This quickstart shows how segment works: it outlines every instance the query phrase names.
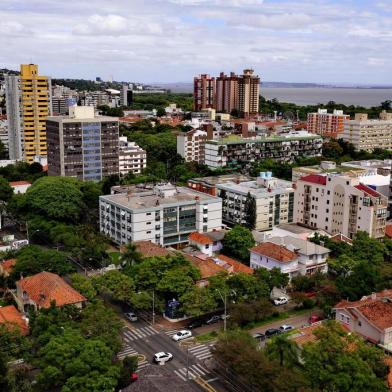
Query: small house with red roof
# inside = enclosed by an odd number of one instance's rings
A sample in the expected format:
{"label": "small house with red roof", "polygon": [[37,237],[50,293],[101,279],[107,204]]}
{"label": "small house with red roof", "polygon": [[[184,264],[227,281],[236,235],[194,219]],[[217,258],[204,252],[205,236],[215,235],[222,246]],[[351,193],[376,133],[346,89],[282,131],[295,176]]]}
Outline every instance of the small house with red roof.
{"label": "small house with red roof", "polygon": [[216,230],[211,232],[201,233],[195,232],[190,234],[188,238],[190,245],[196,247],[203,253],[211,257],[215,252],[219,252],[223,247],[222,241],[226,233],[226,230]]}
{"label": "small house with red roof", "polygon": [[0,263],[0,275],[2,275],[6,277],[10,275],[14,266],[16,263],[16,259],[8,259],[1,262]]}
{"label": "small house with red roof", "polygon": [[29,333],[28,320],[21,312],[19,312],[13,304],[8,306],[0,307],[0,325],[5,325],[8,330],[15,330],[19,331],[22,335],[26,335]]}
{"label": "small house with red roof", "polygon": [[14,194],[22,194],[26,193],[27,189],[32,185],[30,182],[26,181],[13,181],[15,182],[10,182],[9,185],[13,188],[14,192]]}
{"label": "small house with red roof", "polygon": [[21,312],[28,312],[29,308],[31,307],[37,310],[50,307],[53,301],[57,307],[68,305],[73,305],[80,308],[86,303],[86,298],[74,289],[59,276],[56,274],[49,272],[42,272],[37,274],[20,280],[16,282],[16,291],[14,297]]}

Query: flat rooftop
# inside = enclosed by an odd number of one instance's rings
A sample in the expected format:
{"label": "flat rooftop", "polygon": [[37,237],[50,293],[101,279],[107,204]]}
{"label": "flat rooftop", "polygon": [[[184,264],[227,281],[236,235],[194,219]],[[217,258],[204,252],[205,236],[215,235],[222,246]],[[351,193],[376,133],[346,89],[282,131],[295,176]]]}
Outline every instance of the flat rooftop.
{"label": "flat rooftop", "polygon": [[51,116],[46,119],[49,121],[61,123],[86,123],[109,122],[118,122],[119,118],[117,117],[105,116],[98,116],[86,118],[82,118],[65,116]]}
{"label": "flat rooftop", "polygon": [[206,183],[210,185],[215,185],[221,183],[225,183],[238,181],[240,182],[249,181],[253,178],[242,174],[234,173],[233,174],[229,174],[217,176],[202,177],[190,179],[189,181],[194,182],[201,182]]}
{"label": "flat rooftop", "polygon": [[252,196],[256,197],[264,197],[267,195],[274,195],[279,194],[285,191],[294,191],[294,189],[291,182],[283,180],[277,179],[277,183],[276,186],[269,190],[268,188],[258,185],[256,181],[248,181],[239,183],[229,182],[221,184],[217,184],[219,188],[229,191],[246,195],[250,192]]}
{"label": "flat rooftop", "polygon": [[99,199],[117,204],[129,209],[143,209],[156,208],[160,206],[172,206],[182,204],[191,204],[197,200],[200,201],[219,201],[220,198],[208,195],[204,193],[198,192],[186,187],[170,187],[168,186],[165,188],[161,186],[148,191],[147,190],[133,193],[132,192],[101,196]]}

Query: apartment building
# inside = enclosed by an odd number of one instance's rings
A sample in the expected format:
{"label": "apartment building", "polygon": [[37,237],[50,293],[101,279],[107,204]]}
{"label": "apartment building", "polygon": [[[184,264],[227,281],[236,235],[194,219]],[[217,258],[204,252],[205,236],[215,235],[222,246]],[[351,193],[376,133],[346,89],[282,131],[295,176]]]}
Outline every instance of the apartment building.
{"label": "apartment building", "polygon": [[344,114],[342,110],[335,110],[329,114],[327,109],[318,109],[318,113],[308,113],[307,120],[307,128],[308,132],[315,133],[325,137],[335,138],[339,138],[344,131],[344,121],[350,120],[350,116]]}
{"label": "apartment building", "polygon": [[205,159],[205,144],[207,140],[207,132],[197,129],[186,132],[182,132],[177,134],[177,153],[183,157],[187,163],[193,161],[204,164]]}
{"label": "apartment building", "polygon": [[206,74],[202,74],[194,78],[194,111],[198,112],[204,109],[213,108],[215,107],[215,78]]}
{"label": "apartment building", "polygon": [[8,125],[7,116],[3,115],[0,115],[0,140],[8,151],[9,148],[9,142]]}
{"label": "apartment building", "polygon": [[47,122],[48,156],[48,175],[76,177],[82,180],[89,180],[98,181],[107,176],[119,174],[119,123],[117,118],[113,117],[95,116],[94,107],[86,107],[78,106],[71,107],[69,116],[48,117]]}
{"label": "apartment building", "polygon": [[254,70],[250,69],[245,69],[242,75],[239,76],[238,81],[238,106],[239,116],[246,118],[253,115],[257,115],[259,111],[260,80],[259,76],[254,75]]}
{"label": "apartment building", "polygon": [[216,79],[216,102],[215,107],[217,112],[224,113],[230,113],[234,110],[238,110],[238,76],[232,71],[229,76],[222,72]]}
{"label": "apartment building", "polygon": [[38,72],[38,66],[33,64],[22,64],[20,68],[20,75],[5,75],[8,128],[9,136],[9,153],[10,159],[24,160],[30,163],[34,162],[34,157],[47,155],[46,131],[46,119],[52,113],[51,96],[51,79],[45,76],[40,76]]}
{"label": "apartment building", "polygon": [[392,150],[392,113],[388,113],[384,111],[380,114],[380,118],[375,120],[369,120],[367,114],[357,113],[354,120],[346,121],[343,134],[341,135],[344,141],[348,142],[354,145],[356,151],[363,150],[370,152],[377,148],[389,150]]}
{"label": "apartment building", "polygon": [[388,201],[386,197],[360,182],[359,178],[335,174],[321,175],[307,175],[298,180],[295,187],[294,216],[294,222],[313,228],[318,228],[324,230],[332,235],[341,234],[352,239],[357,231],[364,231],[374,238],[382,238],[385,234]]}
{"label": "apartment building", "polygon": [[100,197],[100,231],[111,238],[116,244],[125,244],[129,242],[146,240],[164,246],[175,245],[188,242],[188,236],[193,232],[208,232],[221,229],[222,225],[222,202],[220,198],[211,196],[182,187],[176,187],[171,184],[161,184],[146,189],[134,188],[134,192],[114,194]]}
{"label": "apartment building", "polygon": [[147,165],[147,156],[146,151],[141,148],[134,142],[128,142],[127,137],[125,136],[119,138],[119,167],[120,175],[123,176],[127,175],[130,172],[136,175],[141,174],[143,169],[145,169]]}
{"label": "apartment building", "polygon": [[265,159],[272,159],[284,162],[293,162],[296,156],[307,157],[312,157],[321,156],[323,139],[318,135],[309,134],[305,132],[299,132],[278,136],[245,138],[233,135],[219,140],[207,140],[205,146],[205,164],[214,169],[229,166],[241,166],[249,164],[253,162]]}
{"label": "apartment building", "polygon": [[225,223],[230,225],[239,224],[241,225],[246,224],[247,200],[249,194],[254,199],[256,207],[256,219],[255,230],[269,230],[274,226],[284,223],[289,223],[293,222],[294,191],[290,182],[278,179],[273,177],[271,172],[261,172],[259,177],[254,181],[249,181],[237,183],[233,182],[228,182],[216,185],[218,191],[218,195],[222,200],[222,218]]}

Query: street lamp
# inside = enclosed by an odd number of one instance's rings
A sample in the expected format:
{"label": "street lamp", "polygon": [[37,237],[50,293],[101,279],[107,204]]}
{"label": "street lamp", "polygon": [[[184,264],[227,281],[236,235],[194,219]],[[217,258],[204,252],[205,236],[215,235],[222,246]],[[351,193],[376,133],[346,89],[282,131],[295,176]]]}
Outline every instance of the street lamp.
{"label": "street lamp", "polygon": [[224,304],[224,332],[226,332],[227,326],[227,294],[225,290],[224,295],[223,297],[219,289],[216,289],[216,290],[219,294]]}

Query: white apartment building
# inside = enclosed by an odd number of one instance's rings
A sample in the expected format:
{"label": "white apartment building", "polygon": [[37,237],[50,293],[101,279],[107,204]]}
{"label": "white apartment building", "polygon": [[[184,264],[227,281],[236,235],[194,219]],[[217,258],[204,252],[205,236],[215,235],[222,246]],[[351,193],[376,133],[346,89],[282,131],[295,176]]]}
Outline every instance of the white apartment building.
{"label": "white apartment building", "polygon": [[274,226],[284,223],[293,223],[294,189],[290,182],[278,179],[273,177],[271,172],[262,172],[256,181],[248,181],[236,183],[232,182],[221,183],[216,185],[218,194],[222,199],[222,218],[224,222],[230,225],[238,224],[242,225],[246,223],[247,198],[248,194],[255,199],[256,207],[256,230],[269,230]]}
{"label": "white apartment building", "polygon": [[308,132],[315,133],[320,135],[326,137],[338,138],[343,133],[344,129],[344,121],[350,120],[350,116],[344,114],[342,110],[335,110],[329,114],[327,109],[318,109],[318,113],[308,113],[307,120],[307,128]]}
{"label": "white apartment building", "polygon": [[4,116],[0,115],[0,140],[6,148],[8,151],[9,145],[8,126],[8,122],[6,116]]}
{"label": "white apartment building", "polygon": [[318,174],[305,176],[298,180],[295,186],[294,217],[294,222],[313,228],[318,228],[324,230],[332,235],[343,234],[351,239],[357,231],[364,231],[374,238],[382,238],[385,234],[388,201],[387,198],[368,186],[361,183],[359,178],[334,174],[322,175]]}
{"label": "white apartment building", "polygon": [[116,244],[125,244],[129,242],[146,240],[164,246],[171,246],[182,243],[187,243],[189,234],[193,232],[208,232],[221,229],[222,225],[222,199],[194,191],[188,188],[176,187],[170,183],[143,189],[134,188],[134,192],[130,192],[110,195],[100,196],[100,231],[111,238]]}
{"label": "white apartment building", "polygon": [[147,164],[147,158],[146,151],[141,148],[134,142],[128,142],[127,138],[128,137],[124,136],[119,138],[119,170],[121,176],[125,176],[130,172],[136,175],[142,173],[142,170],[146,168]]}
{"label": "white apartment building", "polygon": [[342,135],[343,140],[352,144],[353,144],[356,150],[364,150],[370,152],[377,148],[389,150],[392,150],[392,113],[388,113],[384,111],[380,115],[380,119],[376,120],[369,120],[368,115],[359,113],[355,115],[355,120],[345,121],[344,131]]}
{"label": "white apartment building", "polygon": [[205,145],[207,138],[207,132],[201,130],[195,129],[197,130],[192,130],[185,133],[181,133],[177,134],[177,153],[183,157],[187,163],[193,161],[200,163],[204,163],[205,157]]}

